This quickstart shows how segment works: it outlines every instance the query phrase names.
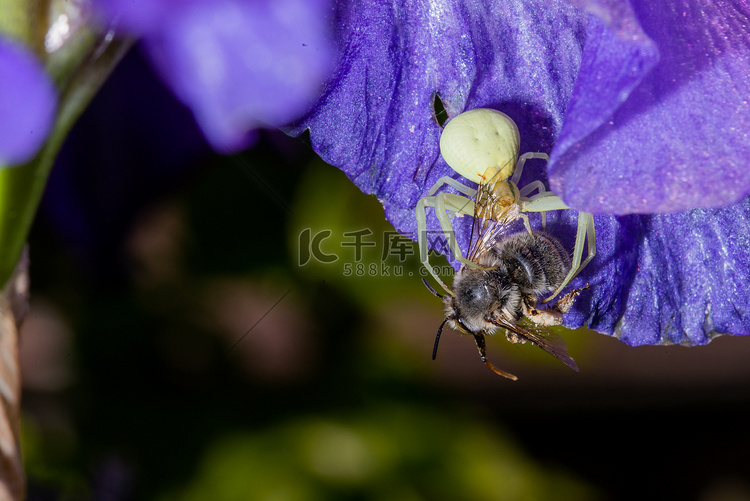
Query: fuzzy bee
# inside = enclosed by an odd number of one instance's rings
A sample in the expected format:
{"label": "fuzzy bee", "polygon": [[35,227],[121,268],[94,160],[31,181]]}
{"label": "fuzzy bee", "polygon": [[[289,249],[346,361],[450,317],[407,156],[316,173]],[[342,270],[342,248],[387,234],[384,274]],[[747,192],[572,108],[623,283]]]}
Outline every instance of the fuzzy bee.
{"label": "fuzzy bee", "polygon": [[562,321],[562,315],[567,312],[582,289],[576,289],[566,294],[549,308],[537,309],[536,304],[541,297],[555,290],[565,278],[571,268],[571,260],[565,248],[557,239],[543,232],[520,232],[499,240],[490,246],[480,244],[475,246],[470,256],[477,266],[463,266],[454,277],[452,294],[440,295],[425,281],[432,293],[441,298],[444,304],[445,319],[438,329],[432,359],[436,357],[439,338],[446,323],[454,330],[474,337],[482,362],[497,374],[515,380],[516,376],[497,368],[486,359],[485,334],[492,334],[499,329],[505,329],[507,340],[512,343],[533,343],[574,369],[578,370],[576,363],[567,353],[564,341],[559,337],[533,329],[525,329],[518,325],[525,317],[538,326],[559,325]]}

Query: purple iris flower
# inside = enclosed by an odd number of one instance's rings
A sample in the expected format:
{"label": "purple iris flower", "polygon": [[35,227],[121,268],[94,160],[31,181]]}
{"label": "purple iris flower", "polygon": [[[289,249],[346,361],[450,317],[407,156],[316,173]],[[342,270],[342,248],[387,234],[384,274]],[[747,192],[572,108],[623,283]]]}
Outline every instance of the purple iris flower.
{"label": "purple iris flower", "polygon": [[41,147],[51,130],[54,121],[57,98],[54,86],[34,54],[22,45],[4,38],[0,36],[0,167],[21,164],[31,159]]}
{"label": "purple iris flower", "polygon": [[[717,334],[749,335],[750,315],[746,306],[750,285],[750,176],[742,175],[750,152],[750,57],[748,0],[557,0],[428,0],[339,0],[330,12],[324,0],[97,0],[111,21],[144,38],[144,47],[165,81],[190,109],[216,149],[235,149],[247,143],[249,131],[261,125],[285,125],[299,116],[317,96],[317,104],[286,131],[298,135],[309,129],[313,147],[326,161],[344,170],[358,187],[382,201],[387,219],[403,234],[416,236],[415,205],[442,175],[456,175],[439,155],[438,101],[450,117],[472,108],[493,107],[515,119],[521,131],[521,150],[550,152],[550,163],[530,163],[520,184],[542,179],[572,207],[596,214],[597,256],[572,285],[590,285],[565,320],[568,327],[588,326],[632,345],[665,343],[704,344]],[[565,210],[549,216],[548,229],[572,249],[577,213]],[[333,53],[329,41],[337,46],[340,58],[332,73],[326,75]],[[469,240],[466,218],[456,224],[460,242]],[[430,230],[439,226],[430,214]],[[328,77],[321,96],[318,85]]]}
{"label": "purple iris flower", "polygon": [[[521,130],[521,151],[549,151],[550,165],[529,165],[520,184],[541,178],[572,207],[596,214],[597,256],[571,286],[590,285],[565,320],[568,327],[585,325],[633,345],[666,343],[705,344],[718,334],[750,335],[750,198],[750,176],[743,175],[750,155],[750,39],[747,1],[669,0],[660,3],[647,0],[509,1],[475,0],[351,0],[338,3],[336,36],[343,59],[314,109],[290,130],[297,135],[309,128],[312,144],[325,161],[340,168],[366,193],[375,194],[384,206],[386,217],[404,234],[416,236],[414,207],[440,176],[458,177],[439,156],[440,127],[433,106],[437,96],[450,118],[471,108],[492,107],[511,115]],[[547,229],[572,249],[576,215],[572,210],[552,215]],[[458,224],[459,238],[467,242],[468,224]],[[429,229],[439,229],[433,217]]]}
{"label": "purple iris flower", "polygon": [[142,38],[143,46],[157,72],[178,98],[189,107],[209,142],[219,151],[232,151],[240,149],[252,141],[254,128],[263,127],[279,127],[297,118],[312,106],[334,60],[333,46],[329,40],[331,25],[329,1],[323,0],[97,0],[96,3],[108,23]]}

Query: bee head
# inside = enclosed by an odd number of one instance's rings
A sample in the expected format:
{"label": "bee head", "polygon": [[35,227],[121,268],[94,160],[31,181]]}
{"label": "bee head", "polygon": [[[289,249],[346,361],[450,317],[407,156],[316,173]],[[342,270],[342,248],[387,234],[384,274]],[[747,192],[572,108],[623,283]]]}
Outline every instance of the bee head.
{"label": "bee head", "polygon": [[454,330],[466,334],[473,334],[471,328],[464,323],[462,319],[458,302],[455,295],[451,295],[442,297],[445,315],[445,322]]}
{"label": "bee head", "polygon": [[521,317],[522,301],[518,285],[509,280],[504,270],[488,270],[473,268],[464,268],[456,274],[454,281],[454,295],[443,297],[445,316],[450,327],[459,332],[473,334],[481,332],[492,334],[497,329],[496,325],[488,320],[499,316],[510,322]]}

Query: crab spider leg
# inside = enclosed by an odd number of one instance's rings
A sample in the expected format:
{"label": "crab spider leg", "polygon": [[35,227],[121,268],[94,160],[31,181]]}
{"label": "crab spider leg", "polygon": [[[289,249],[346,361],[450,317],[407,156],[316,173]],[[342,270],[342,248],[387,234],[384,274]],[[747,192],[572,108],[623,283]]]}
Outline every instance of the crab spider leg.
{"label": "crab spider leg", "polygon": [[569,209],[570,207],[563,202],[558,196],[551,194],[551,192],[546,192],[524,199],[521,203],[521,212],[542,212],[556,210]]}
{"label": "crab spider leg", "polygon": [[527,197],[527,195],[536,189],[538,190],[538,194],[542,194],[547,192],[546,188],[542,182],[538,180],[536,180],[524,186],[519,192],[521,197]]}
{"label": "crab spider leg", "polygon": [[[455,216],[474,215],[474,203],[472,199],[476,196],[476,190],[469,187],[448,176],[443,176],[430,189],[421,209],[421,214],[424,220],[426,231],[426,216],[424,213],[425,207],[434,207],[436,210],[436,215],[449,242],[450,248],[457,260],[461,262],[466,263],[458,247],[450,220],[449,212],[452,212]],[[447,185],[455,189],[467,197],[448,193],[443,193],[433,196],[438,189],[444,185]]]}
{"label": "crab spider leg", "polygon": [[418,201],[416,209],[416,217],[418,237],[418,243],[421,263],[433,277],[436,281],[446,292],[451,293],[450,289],[446,286],[440,278],[434,271],[429,262],[427,243],[426,206],[434,206],[434,197],[425,197]]}
{"label": "crab spider leg", "polygon": [[519,157],[515,170],[510,180],[512,182],[517,185],[521,177],[523,170],[525,162],[530,159],[539,159],[548,160],[549,156],[545,153],[539,152],[527,152]]}
{"label": "crab spider leg", "polygon": [[518,217],[522,219],[525,227],[530,235],[534,235],[531,228],[530,221],[527,215],[523,213],[518,213]]}
{"label": "crab spider leg", "polygon": [[[567,284],[592,260],[596,253],[595,229],[593,215],[589,213],[579,212],[578,217],[578,225],[574,250],[571,265],[571,269],[561,284],[550,297],[546,298],[543,303],[548,302],[560,293]],[[536,195],[522,202],[522,210],[528,212],[540,212],[552,210],[559,210],[569,208],[559,197],[546,193]],[[582,262],[584,242],[587,244],[588,254],[585,260]]]}
{"label": "crab spider leg", "polygon": [[429,262],[427,240],[426,207],[433,207],[442,229],[448,239],[449,246],[457,260],[463,263],[467,263],[466,259],[462,256],[453,232],[450,213],[473,215],[474,209],[474,202],[460,195],[441,193],[435,196],[425,197],[418,201],[416,209],[416,217],[420,258],[421,262],[443,289],[452,294],[450,290],[436,274]]}
{"label": "crab spider leg", "polygon": [[[538,190],[538,195],[546,194],[546,189],[544,185],[541,181],[537,180],[528,184],[522,188],[519,192],[520,196],[525,198],[526,196],[534,190]],[[542,226],[543,230],[546,229],[546,211],[542,211],[541,216]]]}
{"label": "crab spider leg", "polygon": [[432,186],[428,193],[428,196],[433,196],[441,186],[448,185],[470,198],[474,198],[476,195],[476,190],[473,189],[467,186],[448,176],[440,177],[437,182]]}
{"label": "crab spider leg", "polygon": [[[589,213],[580,212],[578,216],[578,226],[573,256],[570,271],[561,284],[551,296],[542,301],[542,303],[548,302],[560,293],[567,284],[581,272],[588,263],[592,260],[596,253],[595,227],[593,215]],[[584,238],[587,242],[588,254],[585,260],[581,262],[583,255]]]}
{"label": "crab spider leg", "polygon": [[451,217],[448,213],[474,215],[474,202],[464,197],[457,195],[445,193],[441,193],[434,197],[434,206],[436,215],[445,235],[448,239],[449,246],[453,254],[455,259],[464,264],[473,265],[475,264],[464,258],[459,248],[457,240],[451,224]]}

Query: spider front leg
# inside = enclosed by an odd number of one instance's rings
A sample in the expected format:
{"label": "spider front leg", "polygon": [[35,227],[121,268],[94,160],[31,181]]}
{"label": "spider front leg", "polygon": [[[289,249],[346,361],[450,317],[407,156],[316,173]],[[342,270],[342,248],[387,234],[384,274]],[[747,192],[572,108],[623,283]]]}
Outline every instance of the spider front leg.
{"label": "spider front leg", "polygon": [[446,193],[434,194],[441,186],[446,184],[469,197],[475,197],[476,191],[447,176],[438,180],[428,192],[430,196],[420,199],[416,208],[416,216],[420,257],[421,262],[443,289],[452,294],[450,290],[436,274],[429,262],[429,253],[427,237],[426,207],[433,207],[442,229],[446,237],[450,249],[456,259],[464,264],[469,263],[462,255],[457,243],[451,222],[452,217],[459,215],[474,215],[474,202],[469,198],[459,195]]}
{"label": "spider front leg", "polygon": [[524,167],[526,161],[530,159],[539,159],[543,160],[548,161],[549,157],[546,153],[538,152],[527,152],[519,157],[513,174],[510,181],[517,185],[520,180]]}
{"label": "spider front leg", "polygon": [[467,196],[468,198],[473,199],[476,195],[477,191],[467,186],[448,176],[443,176],[432,186],[428,193],[429,197],[433,195],[444,185],[448,185]]}
{"label": "spider front leg", "polygon": [[[570,281],[574,279],[593,258],[596,253],[596,246],[594,220],[592,213],[578,212],[578,223],[575,246],[571,263],[571,269],[560,285],[552,295],[542,301],[542,303],[546,303],[550,301],[559,294]],[[568,209],[570,208],[558,197],[546,191],[545,193],[537,195],[523,202],[522,207],[522,211],[529,212],[542,212],[546,211]],[[586,259],[582,261],[583,255],[584,244],[586,244],[588,251]]]}
{"label": "spider front leg", "polygon": [[[529,200],[528,195],[535,190],[539,190],[535,197],[539,196],[540,197],[548,196],[546,188],[542,182],[543,181],[536,180],[524,186],[519,192],[520,196],[525,200]],[[541,215],[542,229],[546,231],[546,211],[541,211]],[[528,232],[532,233],[531,232],[530,227]],[[529,227],[528,223],[526,227]]]}
{"label": "spider front leg", "polygon": [[[546,303],[559,294],[566,285],[581,272],[584,268],[593,258],[596,254],[596,247],[594,217],[592,213],[579,212],[578,217],[578,226],[573,256],[571,265],[571,269],[561,285],[556,289],[552,296],[545,299],[542,303]],[[587,245],[588,253],[586,258],[582,263],[584,239]]]}

